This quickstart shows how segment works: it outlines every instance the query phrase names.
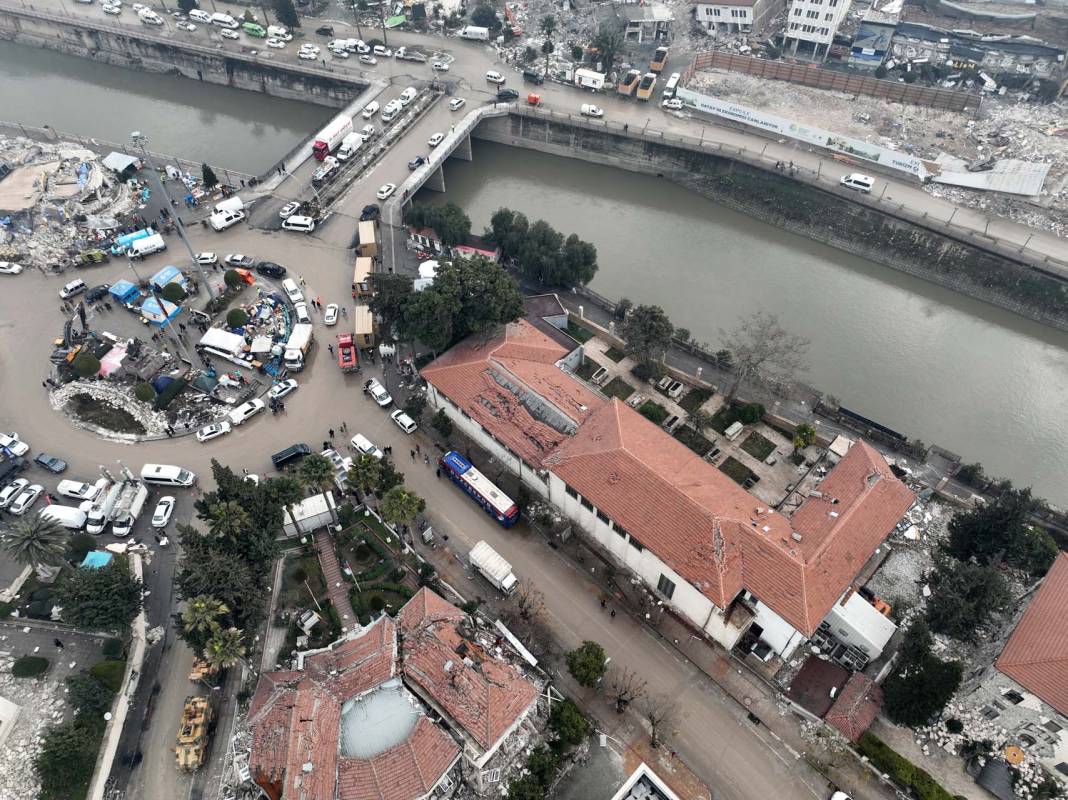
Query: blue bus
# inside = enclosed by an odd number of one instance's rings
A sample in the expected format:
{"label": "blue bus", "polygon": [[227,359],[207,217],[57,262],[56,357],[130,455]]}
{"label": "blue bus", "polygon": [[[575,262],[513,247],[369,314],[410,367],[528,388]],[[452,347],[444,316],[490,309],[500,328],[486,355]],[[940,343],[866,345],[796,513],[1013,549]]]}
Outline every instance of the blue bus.
{"label": "blue bus", "polygon": [[466,459],[455,451],[448,451],[439,460],[439,465],[450,479],[465,491],[505,528],[511,527],[518,521],[520,512],[516,504],[481,473]]}

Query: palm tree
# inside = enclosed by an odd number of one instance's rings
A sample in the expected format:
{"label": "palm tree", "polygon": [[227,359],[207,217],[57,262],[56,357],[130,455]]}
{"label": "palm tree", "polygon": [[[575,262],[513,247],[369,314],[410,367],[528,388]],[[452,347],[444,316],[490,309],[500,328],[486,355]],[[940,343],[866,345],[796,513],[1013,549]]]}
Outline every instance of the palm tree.
{"label": "palm tree", "polygon": [[[335,477],[335,470],[331,461],[321,454],[312,454],[302,460],[297,471],[297,479],[307,488],[320,491],[325,494],[334,485]],[[327,500],[331,513],[332,519],[336,525],[337,519],[336,512],[329,496]]]}
{"label": "palm tree", "polygon": [[555,49],[555,45],[548,37],[543,43],[541,50],[545,55],[545,60],[544,77],[547,78],[550,62],[550,57]]}
{"label": "palm tree", "polygon": [[195,633],[214,633],[220,629],[218,619],[228,613],[230,609],[222,602],[208,595],[198,595],[187,602],[186,606],[182,613],[182,620],[186,630]]}
{"label": "palm tree", "polygon": [[55,520],[35,515],[22,518],[13,523],[8,530],[0,534],[0,545],[5,553],[21,564],[31,566],[37,571],[44,567],[54,567],[62,564],[67,537],[66,530]]}
{"label": "palm tree", "polygon": [[600,52],[602,63],[602,69],[606,74],[611,72],[616,57],[623,46],[623,37],[618,23],[612,19],[602,23],[593,40],[592,44]]}
{"label": "palm tree", "polygon": [[244,657],[246,649],[243,643],[243,634],[239,629],[231,627],[227,629],[219,629],[207,642],[204,649],[204,659],[213,667],[220,669],[228,668]]}
{"label": "palm tree", "polygon": [[347,474],[347,479],[350,485],[357,489],[362,499],[366,502],[366,498],[380,485],[382,474],[382,462],[374,456],[369,454],[359,454],[354,460]]}
{"label": "palm tree", "polygon": [[236,541],[251,527],[251,518],[247,510],[237,501],[226,501],[213,504],[209,507],[208,512],[209,529],[212,535]]}
{"label": "palm tree", "polygon": [[425,501],[417,495],[403,486],[395,486],[388,491],[384,497],[379,510],[384,520],[395,525],[409,525],[425,507]]}
{"label": "palm tree", "polygon": [[368,7],[366,0],[357,0],[353,6],[354,16],[359,38],[363,40],[362,30],[359,19],[360,13],[366,11]]}
{"label": "palm tree", "polygon": [[543,17],[540,22],[539,25],[541,31],[547,38],[551,38],[557,26],[556,20],[553,15],[549,14]]}

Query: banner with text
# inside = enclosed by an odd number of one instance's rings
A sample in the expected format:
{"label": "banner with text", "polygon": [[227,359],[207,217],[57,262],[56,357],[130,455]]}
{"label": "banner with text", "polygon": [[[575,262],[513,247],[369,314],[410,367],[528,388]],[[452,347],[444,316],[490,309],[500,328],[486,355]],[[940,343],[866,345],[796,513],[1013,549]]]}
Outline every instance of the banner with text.
{"label": "banner with text", "polygon": [[846,136],[799,123],[771,114],[706,96],[685,88],[679,88],[675,94],[686,106],[695,110],[732,120],[778,135],[815,145],[839,153],[877,163],[890,168],[908,173],[924,181],[938,172],[937,165],[903,153]]}

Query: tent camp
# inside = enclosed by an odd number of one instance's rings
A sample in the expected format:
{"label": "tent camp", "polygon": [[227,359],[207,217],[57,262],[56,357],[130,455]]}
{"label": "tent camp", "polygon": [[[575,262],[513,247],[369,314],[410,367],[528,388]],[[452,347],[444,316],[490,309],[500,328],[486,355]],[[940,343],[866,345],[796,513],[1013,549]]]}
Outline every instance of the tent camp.
{"label": "tent camp", "polygon": [[127,280],[119,280],[109,288],[109,293],[121,304],[127,306],[134,304],[141,296],[141,291],[135,284]]}
{"label": "tent camp", "polygon": [[169,265],[164,267],[150,278],[150,284],[160,290],[171,283],[177,283],[184,288],[189,281],[177,266]]}
{"label": "tent camp", "polygon": [[142,164],[139,158],[123,153],[113,151],[106,156],[103,160],[103,165],[107,168],[117,173],[124,179],[135,173],[141,169]]}
{"label": "tent camp", "polygon": [[181,307],[173,304],[165,300],[158,300],[153,297],[149,297],[142,305],[140,311],[141,315],[150,324],[157,327],[161,327],[181,313]]}

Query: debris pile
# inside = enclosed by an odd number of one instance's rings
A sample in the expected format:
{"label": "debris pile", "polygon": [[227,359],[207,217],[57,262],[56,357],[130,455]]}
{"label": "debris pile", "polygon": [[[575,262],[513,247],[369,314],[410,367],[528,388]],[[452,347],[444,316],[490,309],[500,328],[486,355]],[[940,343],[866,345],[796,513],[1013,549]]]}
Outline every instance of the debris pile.
{"label": "debris pile", "polygon": [[62,721],[65,712],[64,689],[51,680],[19,680],[10,675],[14,659],[8,655],[0,659],[0,696],[20,706],[20,712],[13,728],[9,733],[4,747],[0,749],[0,798],[34,797],[38,794],[39,784],[34,765],[47,727]]}

